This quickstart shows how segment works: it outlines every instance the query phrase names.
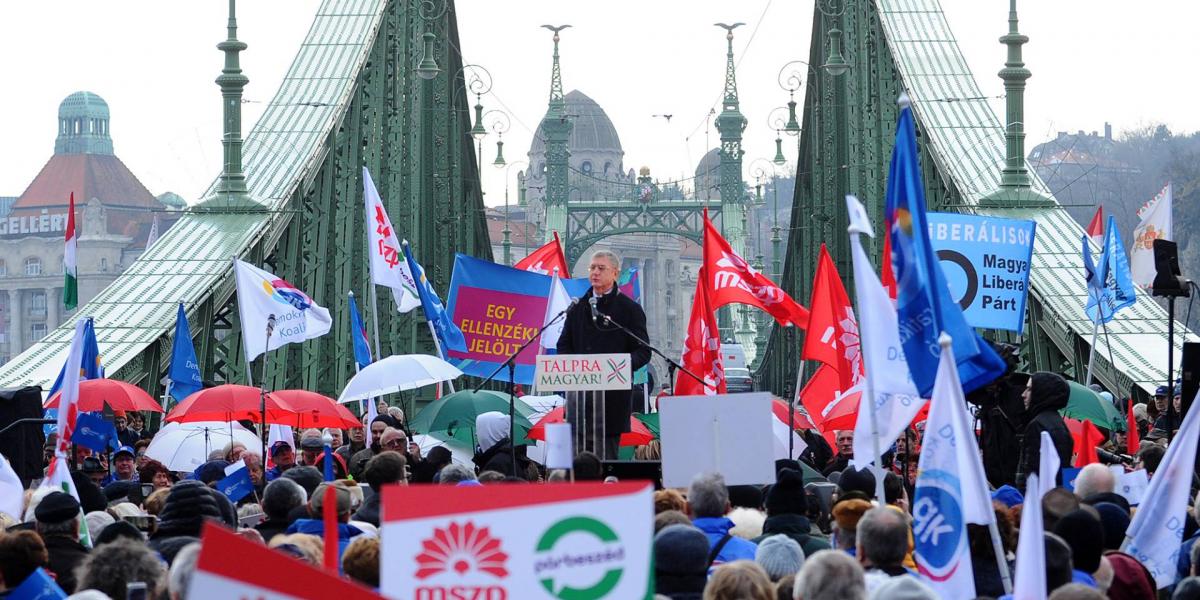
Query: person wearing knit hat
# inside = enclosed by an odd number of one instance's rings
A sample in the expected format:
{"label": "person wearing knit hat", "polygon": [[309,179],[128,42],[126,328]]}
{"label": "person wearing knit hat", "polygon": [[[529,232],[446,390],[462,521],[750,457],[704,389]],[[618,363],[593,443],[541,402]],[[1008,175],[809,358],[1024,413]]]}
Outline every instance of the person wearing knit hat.
{"label": "person wearing knit hat", "polygon": [[806,556],[811,555],[818,551],[832,548],[827,539],[811,533],[812,527],[808,517],[808,502],[802,472],[784,467],[778,473],[776,483],[768,489],[765,500],[767,518],[763,525],[763,535],[751,541],[759,543],[766,538],[778,534],[784,534],[797,542]]}
{"label": "person wearing knit hat", "polygon": [[868,500],[857,498],[839,500],[834,506],[832,512],[836,525],[833,534],[833,540],[837,549],[842,550],[855,557],[857,524],[865,512],[872,508],[872,504]]}
{"label": "person wearing knit hat", "polygon": [[49,570],[56,575],[58,585],[67,593],[74,593],[76,585],[75,568],[87,558],[88,549],[79,542],[79,525],[82,518],[80,503],[71,495],[61,492],[51,492],[40,501],[34,510],[37,532],[43,539],[49,558]]}
{"label": "person wearing knit hat", "polygon": [[1005,484],[996,489],[991,496],[991,500],[1003,503],[1008,509],[1021,504],[1025,501],[1020,491],[1011,485]]}
{"label": "person wearing knit hat", "polygon": [[1093,574],[1099,567],[1100,558],[1105,546],[1104,530],[1099,520],[1087,511],[1080,509],[1064,515],[1055,525],[1053,531],[1071,547],[1073,575],[1072,580],[1077,583],[1082,583],[1095,587],[1096,583]]}
{"label": "person wearing knit hat", "polygon": [[1128,512],[1118,505],[1108,502],[1101,502],[1093,505],[1099,514],[1104,534],[1104,550],[1115,550],[1119,549],[1125,538],[1126,531],[1131,520]]}
{"label": "person wearing knit hat", "polygon": [[196,480],[184,480],[172,486],[159,516],[159,525],[149,541],[151,549],[162,552],[161,546],[172,538],[183,537],[198,538],[206,520],[223,520],[222,511],[213,493],[213,489]]}
{"label": "person wearing knit hat", "polygon": [[767,573],[773,583],[777,582],[785,576],[797,574],[802,566],[805,558],[805,553],[796,541],[784,534],[778,534],[767,537],[759,542],[755,554],[755,560]]}
{"label": "person wearing knit hat", "polygon": [[890,578],[880,583],[870,594],[870,600],[938,600],[937,594],[923,582],[910,574]]}
{"label": "person wearing knit hat", "polygon": [[709,542],[704,533],[692,526],[679,524],[666,527],[656,534],[653,541],[655,589],[656,593],[675,600],[700,600],[706,584],[709,548]]}
{"label": "person wearing knit hat", "polygon": [[842,473],[838,483],[839,488],[843,493],[853,491],[858,491],[863,493],[870,497],[874,497],[876,485],[875,476],[868,467],[864,467],[860,469],[856,469],[852,466],[848,466]]}
{"label": "person wearing knit hat", "polygon": [[728,486],[728,492],[731,505],[735,508],[747,508],[757,510],[763,509],[763,492],[760,487],[752,485],[739,485],[737,486]]}
{"label": "person wearing knit hat", "polygon": [[224,460],[211,460],[199,466],[194,472],[195,479],[200,481],[206,485],[210,485],[225,478],[225,469],[231,464]]}

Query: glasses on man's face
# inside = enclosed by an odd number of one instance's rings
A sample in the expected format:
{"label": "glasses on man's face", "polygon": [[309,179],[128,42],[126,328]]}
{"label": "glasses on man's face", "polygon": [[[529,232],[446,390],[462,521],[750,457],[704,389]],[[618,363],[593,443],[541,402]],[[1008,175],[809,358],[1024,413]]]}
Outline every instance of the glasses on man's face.
{"label": "glasses on man's face", "polygon": [[399,447],[403,447],[405,440],[397,438],[388,441],[383,444],[385,447],[392,448]]}

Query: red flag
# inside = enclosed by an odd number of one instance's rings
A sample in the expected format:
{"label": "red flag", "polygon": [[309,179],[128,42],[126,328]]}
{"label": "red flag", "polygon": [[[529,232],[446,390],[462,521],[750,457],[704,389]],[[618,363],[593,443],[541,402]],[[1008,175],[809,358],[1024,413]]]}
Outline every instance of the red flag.
{"label": "red flag", "polygon": [[324,487],[323,507],[323,518],[324,568],[333,573],[339,572],[338,539],[339,530],[337,500],[337,488],[331,485]]}
{"label": "red flag", "polygon": [[550,275],[557,269],[558,276],[564,278],[570,278],[571,274],[557,232],[553,232],[553,241],[548,242],[515,264],[514,268]]}
{"label": "red flag", "polygon": [[[838,396],[840,385],[837,369],[826,364],[822,364],[799,392],[800,401],[808,413],[810,418],[820,431],[825,432],[834,429],[846,428],[844,422],[835,419],[846,415],[836,415],[832,420],[828,413],[836,407],[831,405]],[[848,422],[849,429],[853,429],[854,421],[852,417]]]}
{"label": "red flag", "polygon": [[777,285],[751,267],[744,259],[733,251],[727,240],[722,237],[708,218],[705,211],[704,264],[702,272],[706,273],[710,293],[709,300],[713,310],[731,303],[740,303],[758,307],[772,315],[779,324],[786,326],[807,327],[809,311],[795,301]]}
{"label": "red flag", "polygon": [[707,279],[703,265],[697,282],[695,295],[684,346],[682,361],[683,367],[705,380],[703,386],[687,373],[677,373],[673,395],[710,395],[726,393],[726,388],[721,355],[720,339],[714,310],[711,306],[705,283]]}
{"label": "red flag", "polygon": [[1098,206],[1094,216],[1087,228],[1087,233],[1089,237],[1099,245],[1101,244],[1104,236],[1104,225],[1103,206]]}
{"label": "red flag", "polygon": [[1136,455],[1140,448],[1140,438],[1136,420],[1133,409],[1134,401],[1130,398],[1126,400],[1127,408],[1127,433],[1126,437],[1127,453],[1131,455]]}
{"label": "red flag", "polygon": [[851,304],[841,279],[825,245],[821,245],[810,304],[809,323],[801,355],[801,359],[819,361],[838,372],[838,392],[847,391],[862,376],[863,368],[859,345],[858,328]]}
{"label": "red flag", "polygon": [[1095,425],[1089,420],[1077,420],[1069,418],[1063,418],[1071,435],[1074,447],[1075,459],[1074,466],[1080,468],[1086,465],[1099,462],[1098,455],[1096,449],[1102,440],[1102,435]]}
{"label": "red flag", "polygon": [[898,289],[893,270],[891,255],[891,235],[884,234],[883,237],[883,247],[881,261],[881,283],[890,298],[894,301],[897,299],[897,293]]}

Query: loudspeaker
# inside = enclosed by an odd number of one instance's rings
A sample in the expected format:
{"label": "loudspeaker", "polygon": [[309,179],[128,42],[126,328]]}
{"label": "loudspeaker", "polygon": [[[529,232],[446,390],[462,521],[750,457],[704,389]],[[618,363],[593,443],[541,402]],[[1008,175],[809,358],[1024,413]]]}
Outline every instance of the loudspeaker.
{"label": "loudspeaker", "polygon": [[[1186,414],[1200,388],[1200,343],[1194,342],[1184,342],[1183,347],[1181,369],[1182,386],[1181,409],[1182,413]],[[1182,414],[1180,418],[1182,423]]]}
{"label": "loudspeaker", "polygon": [[[43,478],[43,448],[45,441],[42,423],[27,423],[18,425],[0,435],[0,453],[9,458],[11,465],[24,486],[28,486],[31,480]],[[41,392],[41,387],[32,387],[0,389],[0,430],[20,419],[28,418],[41,419],[43,414]]]}
{"label": "loudspeaker", "polygon": [[1176,242],[1156,238],[1153,242],[1153,249],[1156,271],[1156,275],[1152,285],[1152,295],[1157,296],[1166,296],[1185,297],[1189,295],[1190,290],[1182,279],[1178,261],[1178,250]]}
{"label": "loudspeaker", "polygon": [[662,480],[661,461],[637,461],[607,460],[602,462],[602,472],[605,477],[612,476],[623,482],[628,481],[651,481],[656,489],[662,489]]}

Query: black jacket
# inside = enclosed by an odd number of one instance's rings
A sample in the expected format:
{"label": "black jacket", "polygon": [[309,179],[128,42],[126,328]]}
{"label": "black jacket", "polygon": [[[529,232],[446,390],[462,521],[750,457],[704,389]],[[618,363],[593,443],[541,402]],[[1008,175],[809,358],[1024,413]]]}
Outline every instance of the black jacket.
{"label": "black jacket", "polygon": [[1037,372],[1032,377],[1032,386],[1030,394],[1030,405],[1026,413],[1028,420],[1023,433],[1020,467],[1017,477],[1022,490],[1029,474],[1037,472],[1040,462],[1040,433],[1044,431],[1048,432],[1059,455],[1060,463],[1060,470],[1071,465],[1070,461],[1073,449],[1073,441],[1064,421],[1058,411],[1066,407],[1069,400],[1070,389],[1067,381],[1057,374],[1046,372]]}
{"label": "black jacket", "polygon": [[986,476],[989,482],[996,487],[1006,484],[1016,486],[1016,474],[1019,469],[1020,452],[1013,452],[1013,448],[1018,448],[1026,421],[1022,395],[1028,375],[1014,374],[999,378],[991,384],[967,394],[967,401],[979,406],[978,416],[981,429],[980,442]]}
{"label": "black jacket", "polygon": [[56,535],[51,535],[44,538],[44,543],[48,553],[49,559],[48,569],[54,574],[57,583],[67,594],[73,594],[76,590],[77,581],[75,577],[75,569],[88,557],[88,549],[77,541],[68,537]]}
{"label": "black jacket", "polygon": [[[631,357],[631,372],[649,364],[650,350],[616,326],[602,322],[593,323],[589,301],[594,291],[589,289],[579,302],[568,310],[562,333],[557,344],[557,353],[562,354],[586,354],[629,353]],[[632,299],[621,293],[615,284],[610,292],[597,298],[597,311],[628,329],[641,339],[648,340],[646,316],[641,306]],[[631,412],[631,391],[609,391],[605,396],[605,427],[609,434],[628,431]]]}

